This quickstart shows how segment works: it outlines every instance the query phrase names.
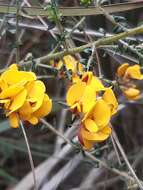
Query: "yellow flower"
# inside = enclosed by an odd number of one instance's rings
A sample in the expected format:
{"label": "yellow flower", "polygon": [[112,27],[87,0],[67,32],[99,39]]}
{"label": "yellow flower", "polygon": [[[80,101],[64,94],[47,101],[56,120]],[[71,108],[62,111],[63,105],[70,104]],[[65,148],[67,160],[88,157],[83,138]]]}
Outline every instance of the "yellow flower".
{"label": "yellow flower", "polygon": [[125,90],[124,91],[124,95],[130,100],[138,100],[140,97],[140,90],[139,90],[136,88],[129,88]]}
{"label": "yellow flower", "polygon": [[104,86],[97,77],[93,76],[93,72],[85,72],[80,80],[69,88],[66,98],[68,106],[70,106],[71,110],[72,110],[77,113],[82,113],[80,114],[79,115],[81,120],[81,124],[79,129],[78,132],[78,137],[80,142],[83,146],[85,149],[89,149],[93,147],[94,143],[103,141],[107,139],[110,135],[111,133],[111,128],[109,127],[109,123],[112,116],[113,115],[117,112],[118,103],[116,98],[111,88],[105,88]]}
{"label": "yellow flower", "polygon": [[67,55],[63,57],[63,60],[60,60],[57,65],[57,68],[60,69],[61,69],[64,64],[67,70],[71,70],[74,74],[75,73],[79,72],[81,75],[83,71],[83,67],[82,64],[77,61],[74,57],[70,55]]}
{"label": "yellow flower", "polygon": [[[88,113],[86,113],[82,121],[81,127],[78,134],[79,139],[81,143],[84,147],[85,149],[89,149],[93,147],[94,143],[100,142],[105,140],[109,137],[111,133],[111,129],[109,126],[109,124],[112,114],[116,113],[117,107],[117,101],[114,95],[113,102],[113,103],[111,102],[112,98],[112,93],[111,89],[108,89],[104,97],[104,99],[102,98],[98,99],[92,107]],[[107,99],[110,98],[111,96],[111,99]]]}
{"label": "yellow flower", "polygon": [[94,143],[103,141],[107,139],[110,136],[111,132],[111,128],[108,126],[112,115],[116,113],[118,105],[118,103],[114,94],[111,88],[107,88],[102,97],[97,100],[89,112],[86,114],[85,115],[82,121],[81,137],[83,142],[83,146],[87,149],[90,149],[92,146],[93,148]]}
{"label": "yellow flower", "polygon": [[48,115],[52,108],[52,102],[51,100],[45,92],[45,86],[43,82],[39,80],[36,80],[36,75],[32,72],[20,71],[19,72],[16,64],[12,64],[0,77],[0,103],[4,105],[5,112],[9,119],[11,127],[15,128],[19,127],[19,122],[20,120],[25,121],[27,121],[34,125],[38,123],[40,117],[44,117],[44,116]]}
{"label": "yellow flower", "polygon": [[101,142],[106,140],[111,134],[111,128],[108,126],[103,127],[102,129],[97,131],[98,132],[93,132],[86,129],[85,126],[81,126],[80,131],[79,129],[78,137],[80,142],[83,146],[84,148],[88,150],[92,148],[95,143]]}
{"label": "yellow flower", "polygon": [[114,93],[111,88],[107,88],[104,93],[102,97],[105,102],[109,105],[111,110],[111,114],[113,115],[117,112],[118,104],[117,100],[114,94]]}
{"label": "yellow flower", "polygon": [[[111,132],[111,128],[107,126],[110,120],[111,115],[110,114],[110,107],[109,109],[107,105],[105,107],[105,103],[102,102],[102,99],[101,101],[96,103],[94,107],[86,119],[82,121],[82,126],[79,131],[80,141],[86,150],[92,148],[95,143],[104,141],[105,140],[110,136]],[[106,111],[108,112],[104,115],[103,113],[106,113],[102,111]]]}
{"label": "yellow flower", "polygon": [[94,76],[92,72],[85,72],[83,75],[81,80],[91,87],[95,92],[101,91],[106,89],[105,88],[101,82],[98,78]]}
{"label": "yellow flower", "polygon": [[142,80],[143,78],[143,74],[141,74],[141,69],[140,65],[134,64],[136,65],[131,66],[130,67],[128,63],[124,63],[126,64],[123,64],[118,68],[117,73],[118,76],[121,77],[133,79]]}
{"label": "yellow flower", "polygon": [[8,70],[4,72],[1,76],[1,79],[5,81],[8,85],[11,85],[25,81],[23,82],[26,82],[32,81],[36,80],[36,76],[35,73],[31,72],[22,71],[18,71],[18,69],[16,65],[17,64],[12,64],[14,65],[10,66]]}
{"label": "yellow flower", "polygon": [[92,72],[85,72],[81,80],[71,86],[68,91],[67,94],[66,98],[68,106],[70,106],[70,108],[75,110],[79,112],[87,113],[95,102],[96,100],[97,95],[99,91],[101,91],[105,90],[105,88],[99,80],[94,76],[93,76]]}
{"label": "yellow flower", "polygon": [[126,63],[122,64],[122,65],[118,67],[117,72],[117,76],[119,77],[123,77],[124,76],[126,71],[129,66],[129,64],[127,63]]}
{"label": "yellow flower", "polygon": [[61,70],[63,67],[64,66],[67,71],[72,71],[72,78],[71,76],[72,82],[74,82],[75,83],[79,81],[80,79],[80,77],[79,76],[83,74],[83,69],[84,71],[83,65],[79,62],[72,56],[71,55],[67,55],[62,58],[64,59],[62,59],[57,63],[56,64],[53,60],[50,62],[52,66],[58,69],[59,70],[60,70],[60,77],[64,77],[65,73],[64,74],[64,70]]}
{"label": "yellow flower", "polygon": [[[124,63],[126,64],[123,64],[119,67],[117,71],[117,75],[121,80],[122,84],[121,88],[123,92],[124,96],[125,95],[127,99],[132,100],[136,100],[140,98],[141,98],[140,95],[140,90],[135,87],[137,86],[133,84],[133,81],[131,84],[130,79],[142,80],[143,78],[143,74],[141,74],[141,68],[140,66],[136,64],[132,66],[128,66],[130,65],[128,63]],[[120,81],[119,82],[120,84]]]}

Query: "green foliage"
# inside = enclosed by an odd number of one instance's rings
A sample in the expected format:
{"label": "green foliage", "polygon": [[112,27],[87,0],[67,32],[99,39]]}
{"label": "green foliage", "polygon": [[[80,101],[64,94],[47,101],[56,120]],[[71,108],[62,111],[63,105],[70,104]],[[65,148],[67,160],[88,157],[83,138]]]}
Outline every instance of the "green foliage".
{"label": "green foliage", "polygon": [[82,5],[89,6],[92,2],[92,0],[80,0],[80,2]]}
{"label": "green foliage", "polygon": [[61,19],[61,15],[62,17],[61,13],[60,13],[55,5],[51,3],[49,3],[45,8],[45,10],[49,11],[48,12],[48,16],[49,14],[48,19],[52,22],[57,22],[58,19],[60,22]]}

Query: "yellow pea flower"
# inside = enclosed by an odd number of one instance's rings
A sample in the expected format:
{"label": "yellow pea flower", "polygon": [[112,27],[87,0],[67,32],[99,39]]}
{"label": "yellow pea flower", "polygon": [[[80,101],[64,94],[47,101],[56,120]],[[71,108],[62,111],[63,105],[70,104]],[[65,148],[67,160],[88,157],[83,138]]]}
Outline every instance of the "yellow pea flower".
{"label": "yellow pea flower", "polygon": [[25,89],[23,90],[16,95],[16,96],[11,99],[11,105],[9,107],[10,113],[14,112],[20,108],[24,103],[26,99],[27,94],[27,90]]}
{"label": "yellow pea flower", "polygon": [[126,63],[122,64],[122,65],[118,67],[117,72],[117,76],[119,77],[123,77],[124,76],[126,71],[129,66],[129,64],[127,63]]}
{"label": "yellow pea flower", "polygon": [[103,99],[98,99],[96,103],[93,110],[93,118],[96,124],[100,127],[107,125],[109,123],[111,115],[111,111],[109,106],[108,105]]}
{"label": "yellow pea flower", "polygon": [[83,67],[81,63],[78,63],[78,62],[74,57],[70,55],[67,55],[63,57],[63,61],[61,60],[58,62],[57,67],[58,69],[62,69],[61,68],[64,64],[66,68],[68,70],[70,70],[74,73],[80,72],[81,74],[83,71]]}
{"label": "yellow pea flower", "polygon": [[124,95],[130,100],[138,100],[140,97],[141,99],[140,94],[140,90],[139,90],[135,88],[129,88],[125,90],[124,91]]}
{"label": "yellow pea flower", "polygon": [[4,105],[3,107],[5,110],[6,116],[10,117],[9,118],[10,124],[11,127],[15,128],[19,127],[20,120],[24,121],[28,121],[30,123],[34,125],[38,123],[40,117],[43,117],[49,114],[52,108],[52,102],[51,100],[45,92],[46,90],[45,86],[43,82],[39,80],[36,80],[36,76],[34,72],[19,71],[16,64],[12,64],[0,77],[0,103]]}
{"label": "yellow pea flower", "polygon": [[[61,60],[57,63],[56,64],[53,60],[49,62],[52,64],[51,65],[59,70],[63,69],[62,68],[64,65],[66,69],[68,71],[72,71],[72,82],[76,83],[76,82],[80,81],[79,75],[82,75],[83,73],[83,69],[84,71],[83,65],[79,62],[72,56],[71,55],[67,55],[65,56],[64,56],[62,60]],[[60,73],[60,77],[63,77],[64,75],[65,74],[61,71]]]}
{"label": "yellow pea flower", "polygon": [[69,89],[67,93],[66,98],[67,103],[70,107],[74,105],[75,103],[79,102],[79,101],[83,95],[85,90],[86,84],[83,82],[79,82],[74,84],[69,88]]}
{"label": "yellow pea flower", "polygon": [[46,90],[45,87],[44,83],[42,81],[38,80],[37,81],[33,81],[31,87],[28,91],[28,95],[27,95],[28,97],[27,98],[29,101],[31,103],[33,112],[39,109],[42,104],[44,98],[45,90]]}
{"label": "yellow pea flower", "polygon": [[83,75],[81,80],[84,82],[86,82],[87,86],[88,85],[96,92],[100,91],[105,90],[105,88],[101,82],[98,78],[94,76],[92,72],[85,72]]}
{"label": "yellow pea flower", "polygon": [[79,112],[87,113],[94,104],[96,100],[97,94],[100,90],[101,91],[105,90],[105,88],[101,82],[94,76],[92,72],[85,72],[81,80],[71,86],[68,91],[67,94],[66,98],[68,106],[72,107],[71,108],[71,109],[75,109]]}
{"label": "yellow pea flower", "polygon": [[141,74],[141,69],[140,65],[134,64],[136,65],[131,66],[130,67],[128,63],[124,63],[126,64],[123,64],[118,68],[117,73],[118,76],[121,77],[133,79],[142,80],[143,78],[143,74]]}
{"label": "yellow pea flower", "polygon": [[[101,142],[106,140],[111,134],[111,128],[108,126],[106,126],[100,130],[96,131],[98,132],[93,132],[89,131],[83,126],[81,126],[79,132],[78,137],[80,142],[83,146],[84,148],[88,150],[92,148],[95,143]],[[92,123],[91,126],[93,126]]]}
{"label": "yellow pea flower", "polygon": [[143,79],[143,74],[141,74],[141,67],[140,66],[136,64],[136,65],[131,66],[127,68],[125,75],[130,78],[134,79],[141,80]]}
{"label": "yellow pea flower", "polygon": [[52,102],[48,95],[46,94],[45,93],[44,97],[41,107],[33,113],[34,116],[38,118],[43,117],[50,113],[52,108]]}
{"label": "yellow pea flower", "polygon": [[107,88],[104,93],[102,97],[105,102],[109,105],[111,110],[111,114],[114,115],[117,111],[118,103],[113,91],[112,90],[111,88]]}
{"label": "yellow pea flower", "polygon": [[[89,111],[90,112],[86,113],[82,121],[82,123],[80,129],[78,133],[79,140],[83,146],[87,149],[89,149],[93,147],[94,143],[100,142],[105,140],[110,136],[111,132],[111,128],[108,126],[112,115],[116,113],[117,105],[117,101],[115,97],[112,93],[113,93],[111,89],[108,89],[104,95],[104,100],[103,97],[97,100],[96,101]],[[111,99],[109,101],[108,97],[109,99],[111,95]],[[112,100],[113,98],[113,102],[112,104]],[[105,100],[106,98],[106,102]]]}
{"label": "yellow pea flower", "polygon": [[15,112],[14,112],[10,114],[9,117],[10,126],[13,128],[18,128],[19,126],[20,119],[19,118],[18,114]]}
{"label": "yellow pea flower", "polygon": [[22,71],[18,71],[17,67],[15,64],[13,65],[6,71],[1,75],[1,79],[5,81],[8,85],[16,84],[17,83],[21,83],[19,82],[23,81],[27,82],[36,80],[36,76],[35,73],[31,72]]}
{"label": "yellow pea flower", "polygon": [[101,81],[96,77],[94,76],[92,72],[85,72],[80,80],[69,88],[66,98],[68,106],[73,110],[82,114],[78,114],[81,120],[81,125],[78,131],[78,138],[81,144],[86,149],[91,149],[96,142],[101,142],[105,140],[110,136],[111,132],[111,128],[108,126],[111,118],[113,114],[117,112],[118,103],[116,98],[111,88],[105,88]]}
{"label": "yellow pea flower", "polygon": [[[122,64],[118,69],[117,72],[117,76],[121,79],[122,83],[121,82],[122,88],[121,88],[123,92],[123,93],[127,99],[132,100],[136,100],[142,97],[140,95],[140,91],[141,90],[137,89],[136,85],[133,84],[133,80],[131,84],[130,79],[142,80],[143,78],[143,74],[141,73],[141,69],[140,65],[134,64],[136,65],[131,66],[130,67],[128,63],[124,63],[126,64]],[[120,84],[120,81],[119,82]]]}

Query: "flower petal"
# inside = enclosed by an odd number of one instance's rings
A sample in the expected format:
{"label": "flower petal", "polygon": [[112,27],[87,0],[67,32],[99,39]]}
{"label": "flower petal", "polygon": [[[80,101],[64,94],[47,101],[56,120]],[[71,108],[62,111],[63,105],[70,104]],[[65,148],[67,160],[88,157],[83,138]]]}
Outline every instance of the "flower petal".
{"label": "flower petal", "polygon": [[9,66],[9,69],[13,70],[17,70],[18,72],[18,68],[17,64],[13,64]]}
{"label": "flower petal", "polygon": [[119,68],[118,66],[117,73],[118,77],[123,77],[126,71],[129,66],[129,64],[127,63],[122,64]]}
{"label": "flower petal", "polygon": [[33,125],[39,124],[38,123],[38,118],[34,117],[31,117],[31,118],[27,120]]}
{"label": "flower petal", "polygon": [[68,105],[71,106],[79,101],[83,94],[85,89],[86,84],[82,82],[78,82],[78,83],[72,85],[69,89],[66,96],[66,100]]}
{"label": "flower petal", "polygon": [[52,102],[50,98],[49,98],[47,94],[45,94],[42,105],[41,106],[37,111],[33,113],[35,117],[39,118],[42,117],[46,116],[47,115],[51,112],[52,106]]}
{"label": "flower petal", "polygon": [[93,111],[93,116],[94,120],[98,126],[104,126],[108,124],[110,120],[111,114],[110,108],[106,102],[102,99],[99,99],[96,103],[94,108]]}
{"label": "flower petal", "polygon": [[107,102],[107,104],[111,107],[111,111],[112,115],[116,113],[117,111],[118,103],[116,98],[111,88],[110,88],[106,89],[106,90],[103,95],[102,97],[105,102]]}
{"label": "flower petal", "polygon": [[99,131],[105,134],[110,135],[112,131],[111,127],[109,127],[108,125],[106,126],[101,130]]}
{"label": "flower petal", "polygon": [[91,72],[85,72],[82,77],[82,81],[85,82],[86,82],[86,84],[90,86],[95,92],[102,90],[105,90],[105,88],[101,82],[97,77],[93,76],[93,73]]}
{"label": "flower petal", "polygon": [[126,71],[126,75],[131,78],[134,79],[138,79],[139,80],[143,79],[143,75],[141,73],[140,69],[141,69],[139,65],[135,65],[128,67]]}
{"label": "flower petal", "polygon": [[94,143],[93,141],[88,141],[90,140],[83,139],[83,145],[85,150],[89,150],[93,147]]}
{"label": "flower petal", "polygon": [[12,85],[18,83],[22,81],[31,81],[36,80],[36,76],[35,73],[32,72],[18,71],[14,69],[10,69],[6,71],[1,75],[1,79],[5,81],[8,85]]}
{"label": "flower petal", "polygon": [[94,104],[95,104],[96,98],[96,94],[94,90],[94,89],[89,86],[86,86],[82,97],[81,98],[80,102],[82,105],[82,112],[85,113],[89,112],[89,111]]}
{"label": "flower petal", "polygon": [[35,99],[35,103],[33,103],[33,100],[31,103],[33,112],[39,109],[42,104],[44,97],[46,88],[45,90],[45,86],[43,82],[39,80],[36,81],[34,81],[32,86],[30,90],[29,89],[28,94],[29,98],[33,98]]}
{"label": "flower petal", "polygon": [[20,82],[20,84],[18,83],[16,84],[15,84],[4,90],[0,93],[0,99],[4,99],[9,98],[16,96],[19,92],[23,90],[24,88],[21,84]]}
{"label": "flower petal", "polygon": [[87,84],[88,85],[89,85],[92,79],[93,75],[93,73],[91,72],[84,72],[81,80]]}
{"label": "flower petal", "polygon": [[125,90],[124,89],[124,94],[128,99],[135,100],[139,99],[140,98],[139,94],[140,96],[140,90],[139,90],[135,88],[129,88]]}
{"label": "flower petal", "polygon": [[93,146],[93,141],[89,141],[83,138],[81,132],[82,127],[85,127],[81,125],[78,131],[78,139],[81,145],[87,150],[91,149]]}
{"label": "flower petal", "polygon": [[79,103],[75,103],[74,105],[70,107],[73,113],[81,112],[82,110],[81,109],[81,105]]}
{"label": "flower petal", "polygon": [[19,110],[20,119],[25,120],[29,120],[27,119],[31,118],[31,116],[33,112],[32,108],[29,102],[27,101],[25,101],[25,102],[21,108]]}
{"label": "flower petal", "polygon": [[18,128],[19,126],[19,118],[17,113],[14,112],[10,114],[9,117],[10,126],[13,128]]}
{"label": "flower petal", "polygon": [[8,88],[8,86],[6,82],[0,78],[0,92],[1,92],[7,88]]}
{"label": "flower petal", "polygon": [[90,87],[96,92],[105,90],[105,88],[101,82],[98,78],[94,76],[91,81],[90,83]]}
{"label": "flower petal", "polygon": [[93,133],[88,131],[83,128],[81,130],[81,134],[83,138],[84,139],[97,142],[106,140],[109,136],[111,131],[111,129],[109,132],[109,126],[107,130],[104,126],[104,130],[102,130],[96,133]]}
{"label": "flower petal", "polygon": [[98,127],[95,122],[91,119],[87,119],[84,121],[84,125],[86,129],[90,132],[97,132],[98,131]]}
{"label": "flower petal", "polygon": [[25,89],[23,90],[15,96],[9,108],[10,112],[13,112],[17,110],[24,104],[27,94],[27,90]]}
{"label": "flower petal", "polygon": [[70,56],[72,55],[66,55],[68,56],[64,56],[64,62],[67,69],[68,70],[72,70],[73,73],[76,73],[77,69],[77,62],[74,57]]}

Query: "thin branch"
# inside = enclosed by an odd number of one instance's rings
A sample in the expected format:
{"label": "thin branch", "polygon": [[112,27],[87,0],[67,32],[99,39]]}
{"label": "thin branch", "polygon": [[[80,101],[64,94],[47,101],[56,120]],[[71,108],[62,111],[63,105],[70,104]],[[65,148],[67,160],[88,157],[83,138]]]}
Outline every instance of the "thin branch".
{"label": "thin branch", "polygon": [[[99,8],[97,7],[82,8],[80,7],[76,8],[72,7],[60,7],[59,9],[60,13],[64,16],[81,16],[94,15],[98,15],[103,14]],[[104,6],[103,6],[105,10],[109,12],[110,13],[124,12],[125,11],[132,10],[143,7],[143,2],[127,2],[125,3],[120,3],[112,4]],[[20,11],[20,15],[23,16],[27,13],[27,16],[37,16],[37,15],[41,16],[45,16],[45,17],[49,16],[49,12],[48,12],[42,8],[36,7],[25,7]],[[14,14],[16,14],[16,10],[15,6],[10,6],[6,5],[2,4],[4,5],[0,5],[0,13],[7,13],[7,10],[9,10],[9,13]]]}
{"label": "thin branch", "polygon": [[[127,36],[132,36],[134,35],[143,33],[143,25],[142,24],[141,26],[131,29],[125,32],[120,33],[113,36],[103,38],[93,42],[83,45],[79,47],[73,48],[68,49],[68,51],[66,50],[56,53],[52,54],[49,54],[45,56],[35,59],[34,61],[38,61],[42,63],[48,63],[46,62],[52,59],[59,58],[60,58],[64,56],[69,54],[73,54],[81,52],[86,49],[93,46],[93,45],[97,48],[103,45],[112,44],[112,43],[124,38],[129,37]],[[29,64],[29,62],[27,62],[21,61],[20,64],[21,65]]]}
{"label": "thin branch", "polygon": [[[135,179],[126,173],[118,170],[119,169],[109,167],[108,164],[107,164],[103,161],[93,156],[90,152],[84,151],[85,155],[93,161],[97,162],[104,167],[110,171],[125,178],[134,182],[136,181]],[[74,148],[75,148],[74,144],[67,138],[62,134],[56,130],[53,126],[48,123],[43,119],[40,119],[41,122],[49,128],[49,130],[50,130],[55,133],[55,134],[60,136],[63,140],[69,144]],[[140,184],[139,188],[140,187],[142,187],[142,183],[143,183],[140,179],[140,181],[136,183],[139,185]]]}
{"label": "thin branch", "polygon": [[142,184],[135,173],[131,165],[128,160],[124,151],[121,145],[115,132],[112,126],[112,134],[115,141],[119,149],[121,154],[124,159],[125,163],[126,163],[129,169],[129,170],[133,176],[135,178],[136,182],[140,188],[142,190],[143,189],[143,185]]}
{"label": "thin branch", "polygon": [[[108,20],[115,26],[118,27],[124,31],[127,32],[129,29],[124,26],[118,22],[117,23],[112,15],[111,15],[101,7],[99,5],[99,8],[103,13]],[[132,52],[138,56],[138,57],[143,58],[143,54],[142,54],[134,47],[129,46],[128,43],[124,42],[123,40],[119,40],[119,41],[122,45],[126,47]]]}
{"label": "thin branch", "polygon": [[81,162],[82,160],[82,156],[80,155],[76,155],[66,164],[57,172],[56,173],[48,182],[44,184],[44,186],[40,189],[43,190],[54,190],[58,189],[59,184],[65,180],[73,171],[74,169],[78,167],[78,166]]}
{"label": "thin branch", "polygon": [[37,185],[35,173],[34,165],[32,156],[29,144],[27,136],[23,125],[22,121],[20,121],[20,124],[24,137],[28,152],[29,159],[32,171],[34,184],[34,190],[38,190]]}
{"label": "thin branch", "polygon": [[19,46],[19,25],[18,27],[19,23],[19,11],[20,9],[19,4],[19,0],[16,0],[16,5],[17,9],[16,14],[16,63],[19,64],[20,57]]}
{"label": "thin branch", "polygon": [[112,135],[111,136],[111,140],[116,154],[119,164],[120,166],[121,164],[121,162],[120,157],[118,151],[117,146],[114,139]]}

